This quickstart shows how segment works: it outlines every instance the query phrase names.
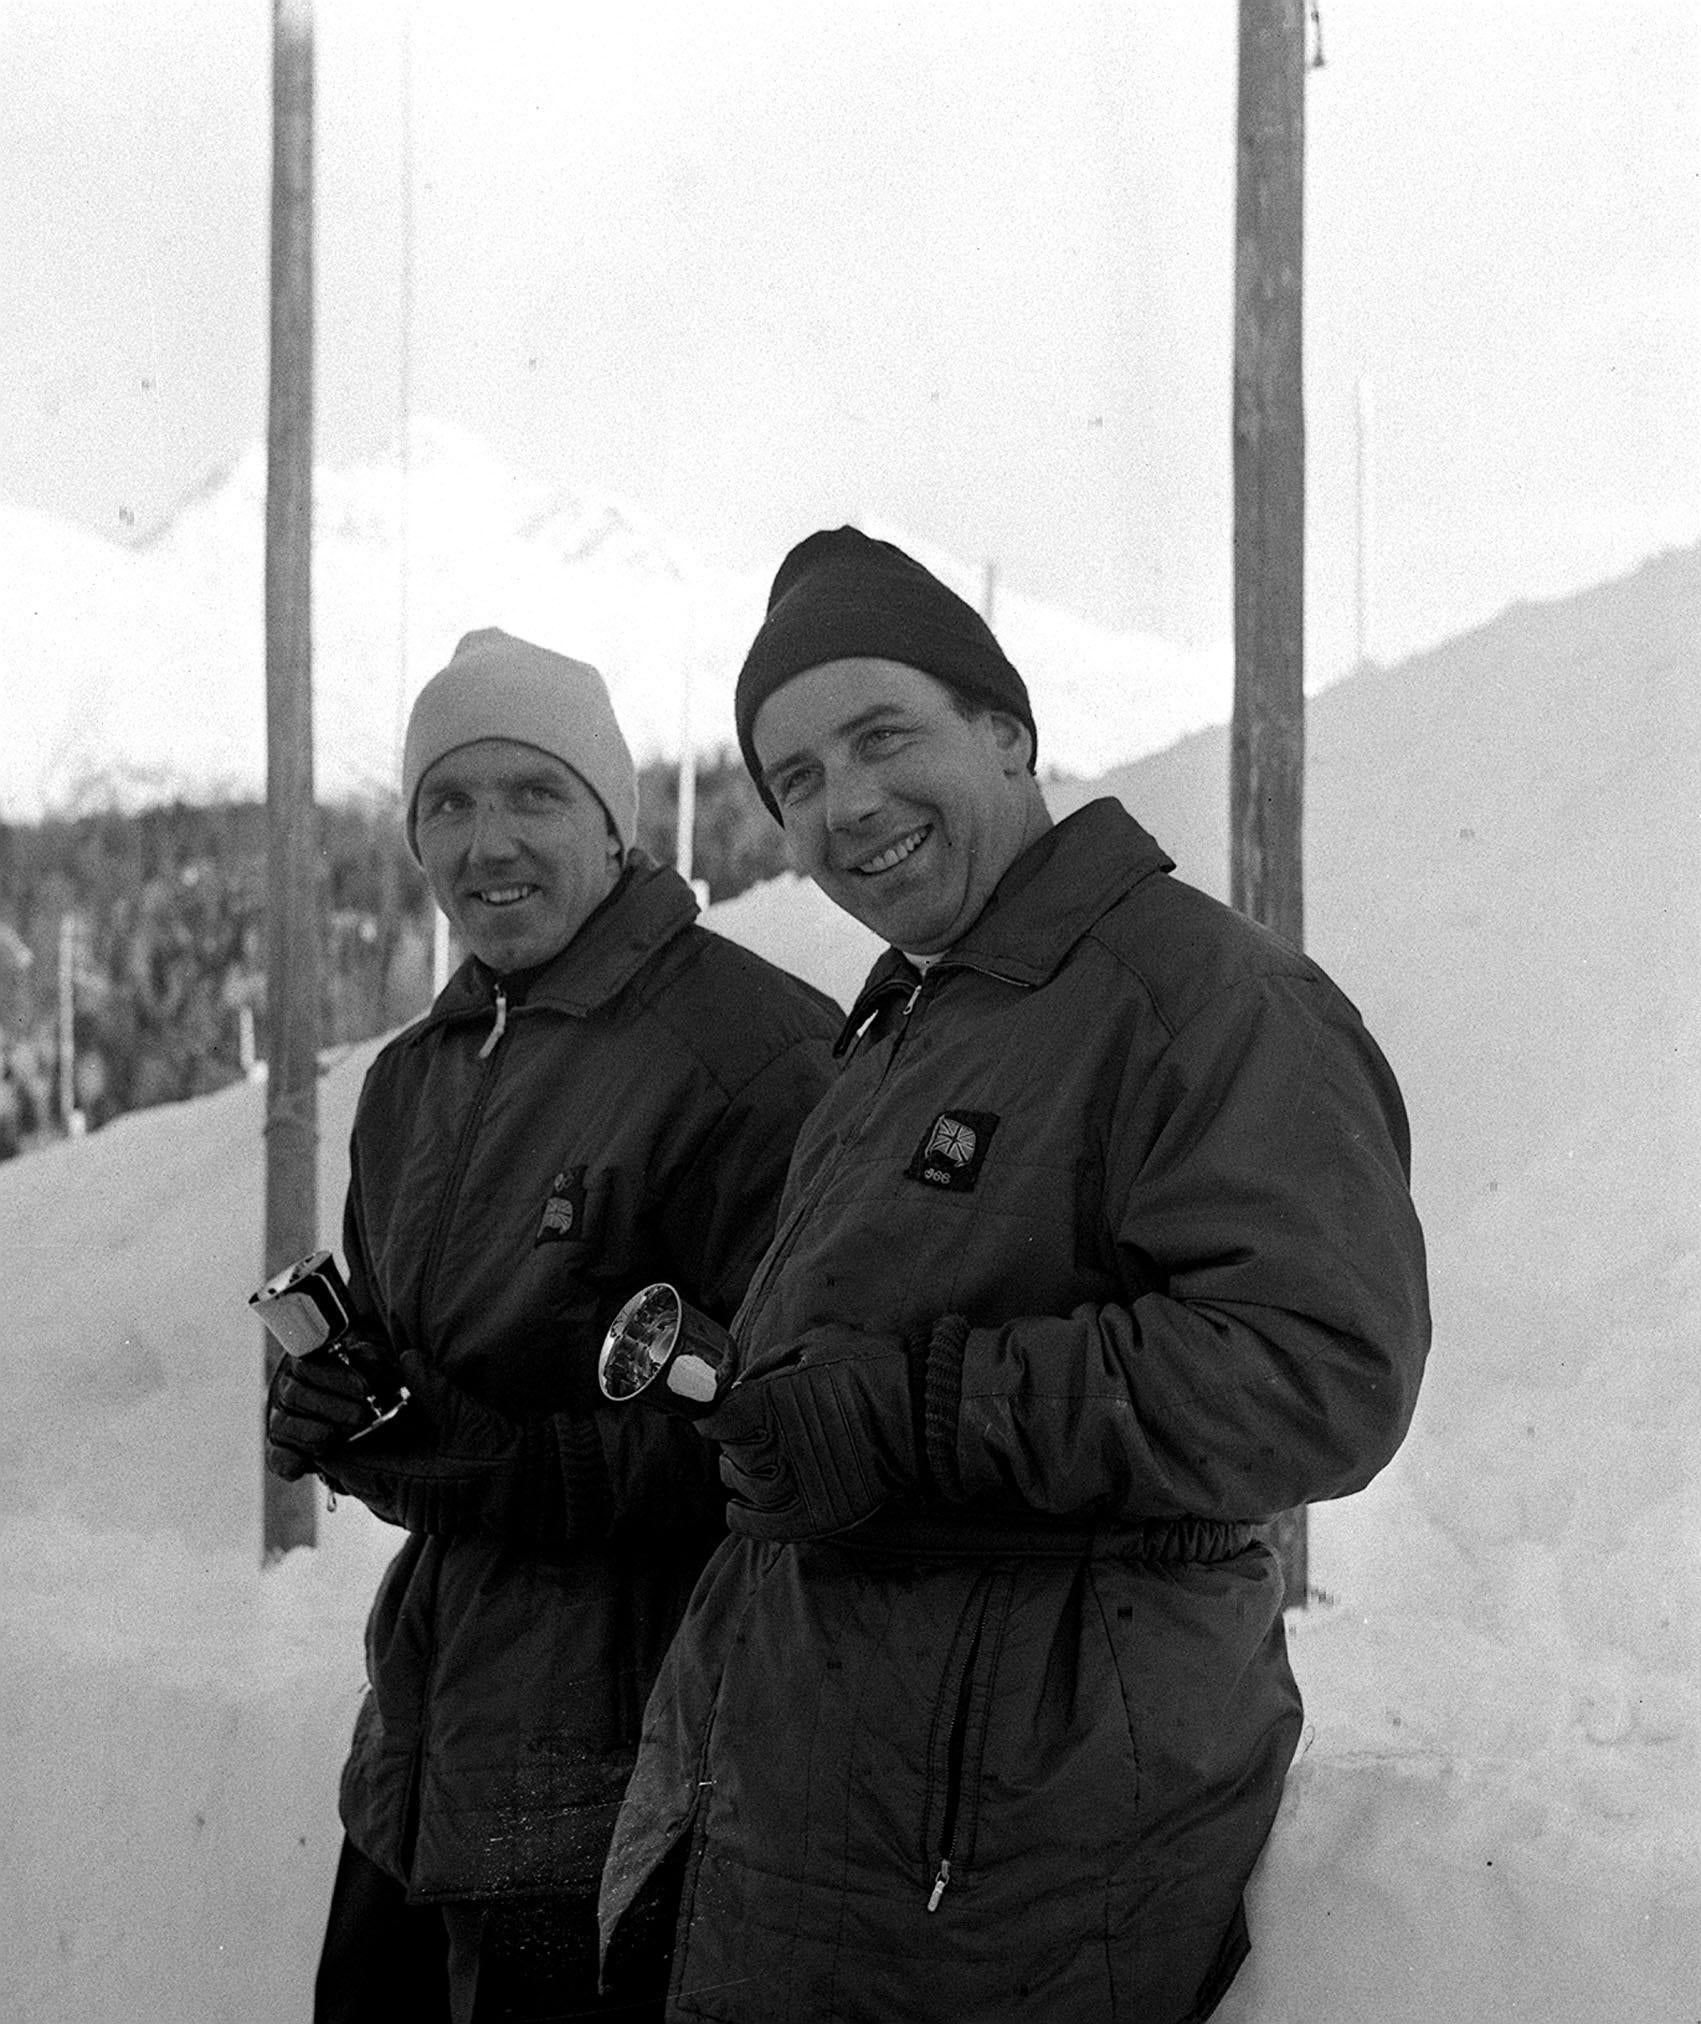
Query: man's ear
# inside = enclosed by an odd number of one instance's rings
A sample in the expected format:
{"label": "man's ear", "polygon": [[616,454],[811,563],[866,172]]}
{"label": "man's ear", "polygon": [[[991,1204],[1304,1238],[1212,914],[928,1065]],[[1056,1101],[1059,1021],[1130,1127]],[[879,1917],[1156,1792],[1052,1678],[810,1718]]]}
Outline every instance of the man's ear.
{"label": "man's ear", "polygon": [[1032,735],[1026,725],[1009,713],[994,709],[987,712],[995,743],[1006,772],[1011,775],[1030,770],[1033,747]]}

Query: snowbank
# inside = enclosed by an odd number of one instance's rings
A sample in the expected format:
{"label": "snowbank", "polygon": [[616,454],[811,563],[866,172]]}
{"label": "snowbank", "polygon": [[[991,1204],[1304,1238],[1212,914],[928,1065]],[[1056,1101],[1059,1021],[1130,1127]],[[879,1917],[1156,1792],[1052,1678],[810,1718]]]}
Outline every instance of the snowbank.
{"label": "snowbank", "polygon": [[[1694,1113],[1695,933],[1657,878],[1687,848],[1651,837],[1632,888],[1595,876],[1618,803],[1546,782],[1554,827],[1510,836],[1490,874],[1462,854],[1490,824],[1431,778],[1393,790],[1369,753],[1403,753],[1420,735],[1331,748],[1329,730],[1376,700],[1349,683],[1319,707],[1318,936],[1396,1059],[1419,1130],[1420,1201],[1432,1247],[1437,1346],[1409,1443],[1367,1493],[1311,1514],[1315,1608],[1290,1620],[1309,1727],[1251,1902],[1255,1952],[1219,2013],[1223,2024],[1621,2024],[1695,2024],[1701,2013],[1701,1322]],[[304,2015],[338,1835],[333,1790],[360,1683],[360,1620],[394,1535],[348,1505],[325,1517],[321,1550],[259,1571],[260,1344],[242,1302],[259,1275],[261,1091],[247,1087],[121,1120],[96,1136],[0,1166],[0,1714],[8,1797],[0,1830],[0,2016],[42,2024],[281,2024]],[[716,925],[851,997],[870,945],[793,880],[716,911]],[[321,1221],[334,1234],[346,1131],[367,1049],[333,1064],[322,1081]],[[1332,767],[1390,801],[1381,824],[1356,814],[1334,874],[1326,784]],[[1458,865],[1398,822],[1409,806],[1460,837]],[[1480,734],[1478,793],[1516,762]],[[1605,732],[1571,733],[1565,752],[1601,755]],[[1463,795],[1469,751],[1449,758],[1448,791]],[[1587,1016],[1594,1049],[1572,1047],[1573,1016]],[[1694,823],[1687,781],[1670,818]],[[1132,799],[1162,798],[1155,773]]]}

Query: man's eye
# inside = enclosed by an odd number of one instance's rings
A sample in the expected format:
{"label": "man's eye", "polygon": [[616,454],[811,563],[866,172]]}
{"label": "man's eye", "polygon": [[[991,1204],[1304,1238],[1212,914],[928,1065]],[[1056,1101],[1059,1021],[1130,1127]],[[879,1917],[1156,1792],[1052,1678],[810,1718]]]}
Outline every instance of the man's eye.
{"label": "man's eye", "polygon": [[794,805],[806,795],[814,777],[810,769],[800,769],[784,775],[772,785],[775,797],[782,806]]}

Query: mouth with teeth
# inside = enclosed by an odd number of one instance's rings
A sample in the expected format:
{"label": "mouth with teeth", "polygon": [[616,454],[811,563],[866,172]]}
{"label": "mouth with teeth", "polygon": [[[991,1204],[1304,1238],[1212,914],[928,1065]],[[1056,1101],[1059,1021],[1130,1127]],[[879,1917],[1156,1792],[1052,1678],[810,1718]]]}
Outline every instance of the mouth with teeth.
{"label": "mouth with teeth", "polygon": [[849,868],[856,875],[862,877],[877,877],[895,868],[909,859],[931,835],[931,825],[923,825],[899,839],[868,859]]}
{"label": "mouth with teeth", "polygon": [[540,889],[530,884],[515,884],[476,890],[471,896],[481,904],[495,908],[505,908],[513,906],[534,895]]}

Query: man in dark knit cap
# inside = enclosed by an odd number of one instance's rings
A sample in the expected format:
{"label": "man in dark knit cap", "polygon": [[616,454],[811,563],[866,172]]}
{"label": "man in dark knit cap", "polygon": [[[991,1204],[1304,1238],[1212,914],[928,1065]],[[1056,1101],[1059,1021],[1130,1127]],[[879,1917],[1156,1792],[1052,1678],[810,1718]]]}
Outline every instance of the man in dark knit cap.
{"label": "man in dark knit cap", "polygon": [[1288,1507],[1361,1489],[1397,1449],[1413,1409],[1429,1336],[1423,1245],[1408,1193],[1408,1128],[1394,1077],[1348,1001],[1304,955],[1173,877],[1171,861],[1117,802],[1101,799],[1054,826],[1034,775],[1035,725],[1024,684],[976,613],[900,550],[846,528],[814,535],[786,557],[736,691],[740,748],[799,865],[836,903],[889,941],[839,1038],[842,1075],[799,1137],[777,1231],[734,1323],[740,1377],[699,1428],[720,1444],[732,1535],[709,1563],[659,1680],[603,1882],[606,1960],[683,1874],[668,2017],[793,2024],[1045,2019],[1060,2024],[1182,2024],[1214,2010],[1249,1946],[1241,1894],[1272,1823],[1301,1720],[1284,1649],[1280,1569],[1257,1527]]}
{"label": "man in dark knit cap", "polygon": [[[826,1084],[839,1009],[793,978],[700,926],[686,883],[636,850],[637,777],[599,673],[584,664],[489,628],[467,636],[413,705],[402,770],[406,838],[468,954],[427,1016],[382,1050],[366,1076],[354,1125],[344,1241],[361,1361],[390,1366],[412,1395],[390,1423],[368,1431],[364,1379],[324,1354],[283,1361],[273,1385],[267,1461],[286,1478],[313,1471],[407,1532],[380,1590],[367,1635],[369,1683],[342,1783],[343,1847],[318,1980],[317,2024],[598,2016],[595,1891],[647,1690],[697,1573],[725,1528],[712,1453],[678,1421],[612,1412],[596,1389],[596,1357],[611,1314],[639,1286],[669,1279],[709,1313],[729,1318],[769,1237],[792,1139]],[[667,1932],[645,1961],[651,1987],[609,2014],[659,2018]]]}

